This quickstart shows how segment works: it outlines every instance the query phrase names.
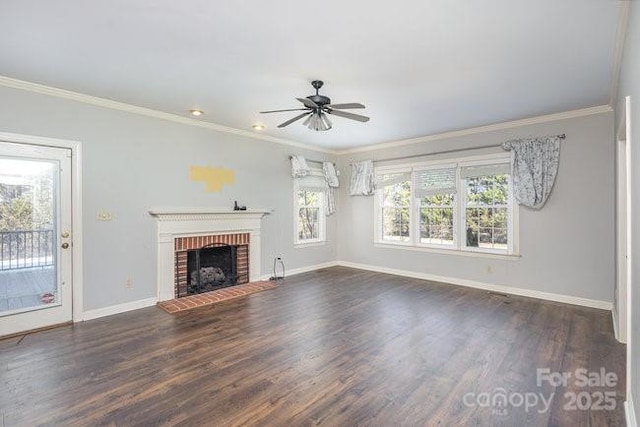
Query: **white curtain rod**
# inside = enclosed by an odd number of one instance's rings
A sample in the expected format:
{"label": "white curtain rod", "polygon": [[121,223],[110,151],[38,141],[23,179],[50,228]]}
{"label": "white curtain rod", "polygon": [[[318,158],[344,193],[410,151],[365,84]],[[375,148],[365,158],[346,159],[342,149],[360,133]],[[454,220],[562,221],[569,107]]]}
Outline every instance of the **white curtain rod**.
{"label": "white curtain rod", "polygon": [[[374,163],[379,162],[384,162],[414,158],[445,154],[466,151],[477,150],[491,148],[501,147],[503,144],[494,144],[488,145],[474,147],[454,149],[428,153],[411,155],[396,157],[381,159],[377,160],[373,160]],[[566,134],[561,134],[556,136],[562,140],[566,138]],[[354,162],[349,162],[350,166]]]}

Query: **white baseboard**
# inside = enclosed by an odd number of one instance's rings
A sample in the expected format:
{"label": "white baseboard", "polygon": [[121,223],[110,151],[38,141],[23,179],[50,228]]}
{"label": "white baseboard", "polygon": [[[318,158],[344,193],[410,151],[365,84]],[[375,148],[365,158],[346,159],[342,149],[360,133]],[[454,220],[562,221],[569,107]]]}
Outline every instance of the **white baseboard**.
{"label": "white baseboard", "polygon": [[[613,304],[609,302],[559,294],[549,293],[486,283],[471,280],[441,276],[430,274],[350,262],[344,261],[333,261],[284,271],[286,277],[336,266],[341,266],[401,276],[452,284],[496,292],[529,297],[558,302],[595,308],[607,310],[613,310]],[[156,305],[157,297],[144,299],[87,311],[83,312],[82,320],[90,320]],[[261,280],[269,280],[270,274],[261,276]],[[614,326],[617,338],[617,326],[614,318]]]}
{"label": "white baseboard", "polygon": [[619,326],[618,322],[619,320],[617,311],[615,306],[613,304],[612,306],[611,312],[612,314],[612,320],[613,324],[614,336],[618,342],[625,344],[626,344],[626,340],[621,337],[619,331]]}
{"label": "white baseboard", "polygon": [[90,320],[134,310],[143,308],[155,305],[157,301],[157,297],[153,297],[145,299],[129,302],[92,310],[84,311],[82,318],[83,321]]}
{"label": "white baseboard", "polygon": [[625,414],[626,422],[627,427],[638,427],[632,396],[630,394],[624,403]]}
{"label": "white baseboard", "polygon": [[465,279],[455,278],[435,275],[431,274],[370,265],[343,261],[338,261],[336,265],[359,269],[396,275],[457,285],[486,290],[495,292],[528,297],[564,303],[606,310],[612,310],[613,307],[611,302],[590,299],[579,297],[544,292],[487,283]]}
{"label": "white baseboard", "polygon": [[[285,270],[285,277],[287,277],[317,270],[337,266],[339,262],[333,261],[329,262],[313,265],[303,267],[289,270]],[[262,276],[261,275],[261,280],[269,280],[272,274],[267,274]]]}

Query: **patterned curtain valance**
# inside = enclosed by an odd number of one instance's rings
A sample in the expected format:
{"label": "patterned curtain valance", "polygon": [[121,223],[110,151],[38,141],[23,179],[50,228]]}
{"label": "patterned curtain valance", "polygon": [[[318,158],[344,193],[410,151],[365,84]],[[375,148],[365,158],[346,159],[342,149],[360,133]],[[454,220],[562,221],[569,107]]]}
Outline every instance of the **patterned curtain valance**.
{"label": "patterned curtain valance", "polygon": [[555,136],[538,138],[510,140],[502,144],[503,148],[511,151],[511,172],[515,198],[519,204],[536,209],[541,209],[544,205],[552,190],[558,169],[560,146],[560,136]]}

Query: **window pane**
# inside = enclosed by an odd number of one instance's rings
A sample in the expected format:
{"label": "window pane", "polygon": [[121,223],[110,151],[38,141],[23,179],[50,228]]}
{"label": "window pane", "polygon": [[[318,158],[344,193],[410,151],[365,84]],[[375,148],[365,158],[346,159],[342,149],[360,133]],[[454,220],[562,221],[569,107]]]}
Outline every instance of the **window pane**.
{"label": "window pane", "polygon": [[309,191],[304,190],[302,191],[298,191],[298,205],[301,207],[307,206],[311,206],[318,207],[319,200],[320,194],[319,192]]}
{"label": "window pane", "polygon": [[409,207],[410,203],[411,189],[410,185],[410,181],[405,181],[403,182],[383,187],[382,193],[383,195],[383,206],[388,207]]}
{"label": "window pane", "polygon": [[507,219],[508,187],[508,175],[502,174],[467,178],[466,236],[466,246],[503,250],[508,250],[508,223]]}
{"label": "window pane", "polygon": [[507,174],[497,175],[467,178],[467,206],[507,205],[508,196],[508,175]]}
{"label": "window pane", "polygon": [[433,208],[421,208],[420,235],[420,242],[428,244],[436,244],[453,245],[453,208]]}
{"label": "window pane", "polygon": [[454,194],[439,194],[437,195],[422,197],[420,200],[421,209],[420,210],[420,243],[427,244],[453,245],[453,236],[454,224],[453,219],[454,211],[453,207],[454,203]]}
{"label": "window pane", "polygon": [[394,208],[382,207],[382,238],[385,240],[400,241],[405,242],[409,241],[409,231],[410,227],[409,214],[409,208]]}
{"label": "window pane", "polygon": [[319,208],[299,208],[298,229],[298,236],[299,240],[319,239]]}
{"label": "window pane", "polygon": [[385,175],[384,177],[398,179],[406,179],[402,181],[393,182],[382,187],[382,205],[381,209],[382,227],[382,239],[399,242],[408,242],[410,239],[410,212],[411,194],[410,175],[404,174],[390,174],[390,176]]}

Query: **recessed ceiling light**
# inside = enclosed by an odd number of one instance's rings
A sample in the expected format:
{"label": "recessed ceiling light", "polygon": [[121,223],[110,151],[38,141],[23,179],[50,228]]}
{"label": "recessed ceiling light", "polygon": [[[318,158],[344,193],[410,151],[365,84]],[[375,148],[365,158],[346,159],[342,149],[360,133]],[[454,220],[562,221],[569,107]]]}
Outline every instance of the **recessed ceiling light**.
{"label": "recessed ceiling light", "polygon": [[191,115],[195,116],[197,116],[195,117],[204,115],[204,112],[201,110],[195,109],[191,109],[193,110],[190,110]]}
{"label": "recessed ceiling light", "polygon": [[255,124],[251,127],[255,130],[259,131],[264,129],[265,127],[264,125],[260,124]]}

